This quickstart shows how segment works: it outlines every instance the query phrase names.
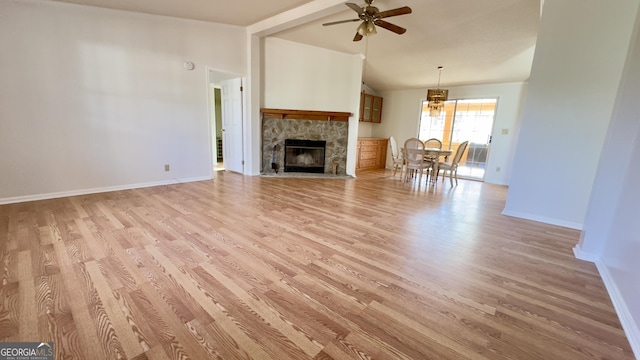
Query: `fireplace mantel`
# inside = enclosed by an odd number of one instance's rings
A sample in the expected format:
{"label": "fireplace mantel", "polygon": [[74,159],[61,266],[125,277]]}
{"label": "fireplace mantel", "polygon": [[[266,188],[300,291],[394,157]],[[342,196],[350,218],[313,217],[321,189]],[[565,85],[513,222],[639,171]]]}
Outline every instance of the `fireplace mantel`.
{"label": "fireplace mantel", "polygon": [[346,112],[331,112],[323,111],[301,110],[271,109],[269,108],[261,108],[262,118],[273,118],[293,120],[312,120],[335,121],[340,121],[347,122],[352,113]]}

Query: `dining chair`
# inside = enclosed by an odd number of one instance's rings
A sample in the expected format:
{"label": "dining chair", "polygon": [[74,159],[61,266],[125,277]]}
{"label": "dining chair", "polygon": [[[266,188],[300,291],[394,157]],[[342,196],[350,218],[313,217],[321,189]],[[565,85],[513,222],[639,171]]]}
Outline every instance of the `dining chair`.
{"label": "dining chair", "polygon": [[[456,185],[458,184],[457,170],[460,161],[468,145],[469,141],[464,141],[466,142],[461,143],[458,148],[451,162],[445,162],[439,163],[438,169],[443,171],[443,176],[442,180],[444,181],[445,176],[447,170],[449,173],[449,175],[451,186],[453,186],[453,177],[455,177]],[[435,174],[437,182],[438,174]]]}
{"label": "dining chair", "polygon": [[418,173],[419,175],[419,181],[421,181],[423,173],[425,169],[426,163],[424,159],[424,143],[417,138],[411,138],[406,140],[404,144],[403,151],[404,161],[406,169],[404,176],[404,180],[408,181],[410,177]]}
{"label": "dining chair", "polygon": [[400,175],[402,179],[404,168],[404,159],[403,155],[400,151],[397,142],[393,136],[389,136],[389,144],[391,148],[393,164],[393,176],[395,176],[397,171],[398,167],[400,167]]}
{"label": "dining chair", "polygon": [[434,148],[441,149],[442,147],[442,143],[439,139],[435,138],[431,138],[424,141],[425,147],[426,148]]}

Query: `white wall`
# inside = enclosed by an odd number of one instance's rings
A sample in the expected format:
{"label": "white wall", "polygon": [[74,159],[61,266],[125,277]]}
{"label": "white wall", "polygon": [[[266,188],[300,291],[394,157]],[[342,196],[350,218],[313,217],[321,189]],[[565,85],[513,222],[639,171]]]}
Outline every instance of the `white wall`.
{"label": "white wall", "polygon": [[358,137],[372,137],[373,135],[373,130],[374,126],[378,126],[380,125],[376,124],[365,122],[359,122],[358,127]]}
{"label": "white wall", "polygon": [[628,1],[604,2],[596,0],[565,0],[545,3],[525,103],[521,129],[516,152],[510,188],[504,214],[580,229],[583,223],[599,157],[605,137],[624,63],[638,5],[638,0]]}
{"label": "white wall", "polygon": [[[445,87],[449,90],[449,99],[463,99],[498,98],[498,106],[492,135],[493,139],[487,161],[487,172],[485,178],[486,183],[503,184],[508,184],[519,124],[523,95],[526,87],[526,83],[506,83],[496,84]],[[417,136],[419,128],[422,101],[426,98],[427,89],[381,92],[383,99],[382,123],[373,127],[373,137],[385,137],[394,136],[400,145],[408,138]],[[387,168],[392,164],[390,152],[388,151]],[[501,134],[501,129],[508,129],[508,135]],[[499,172],[495,171],[498,166],[501,170]]]}
{"label": "white wall", "polygon": [[[211,177],[211,159],[206,66],[239,74],[246,72],[245,32],[243,28],[51,2],[0,0],[0,157],[0,202],[10,202],[80,193],[207,178]],[[186,61],[195,62],[196,70],[186,71],[182,65]],[[171,172],[164,172],[164,164],[171,164]]]}
{"label": "white wall", "polygon": [[627,59],[620,89],[599,162],[580,241],[575,250],[578,257],[596,262],[606,284],[636,356],[640,356],[640,225],[637,218],[640,213],[640,154],[640,67],[640,10],[637,15],[632,48]]}
{"label": "white wall", "polygon": [[355,175],[355,159],[357,147],[359,104],[362,67],[362,59],[360,55],[351,55],[275,38],[268,37],[264,39],[263,78],[263,108],[349,112],[353,114],[349,121],[349,132],[347,166],[347,174]]}
{"label": "white wall", "polygon": [[276,38],[267,37],[264,43],[264,57],[263,61],[264,71],[264,107],[269,108],[332,111],[344,111],[353,112],[352,93],[354,76],[353,59],[354,55],[342,53]]}

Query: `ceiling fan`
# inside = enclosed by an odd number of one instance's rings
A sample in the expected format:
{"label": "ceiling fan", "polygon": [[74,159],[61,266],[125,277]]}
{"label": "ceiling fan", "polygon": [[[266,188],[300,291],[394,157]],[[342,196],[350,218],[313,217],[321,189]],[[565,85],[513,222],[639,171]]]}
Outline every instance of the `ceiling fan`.
{"label": "ceiling fan", "polygon": [[406,29],[381,19],[400,15],[409,14],[412,12],[411,8],[407,6],[385,11],[381,11],[376,7],[372,5],[375,0],[365,0],[366,5],[361,7],[353,3],[346,2],[346,5],[353,10],[358,13],[358,18],[325,23],[322,26],[326,26],[350,22],[362,21],[362,23],[358,26],[356,34],[353,39],[353,41],[359,41],[365,36],[376,34],[376,25],[393,32],[397,34],[404,34]]}

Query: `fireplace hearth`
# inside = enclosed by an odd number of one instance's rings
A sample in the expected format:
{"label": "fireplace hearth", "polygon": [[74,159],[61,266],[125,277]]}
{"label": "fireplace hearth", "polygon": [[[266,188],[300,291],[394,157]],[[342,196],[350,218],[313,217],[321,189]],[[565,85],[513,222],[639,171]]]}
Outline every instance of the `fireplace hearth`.
{"label": "fireplace hearth", "polygon": [[286,139],[285,142],[284,165],[284,172],[290,172],[324,173],[325,159],[326,141],[298,139]]}

